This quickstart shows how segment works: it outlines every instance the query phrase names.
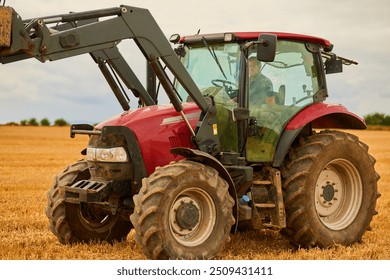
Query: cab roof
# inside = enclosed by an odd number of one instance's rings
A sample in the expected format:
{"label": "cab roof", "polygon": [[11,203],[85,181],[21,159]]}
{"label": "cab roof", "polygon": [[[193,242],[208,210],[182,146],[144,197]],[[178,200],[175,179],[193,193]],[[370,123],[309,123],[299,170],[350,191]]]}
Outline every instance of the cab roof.
{"label": "cab roof", "polygon": [[[231,38],[231,41],[240,41],[257,40],[260,34],[272,34],[276,35],[280,39],[288,40],[303,41],[318,44],[326,48],[333,47],[329,40],[323,39],[323,38],[300,34],[281,32],[227,32],[225,33],[199,34],[195,35],[185,36],[181,37],[180,42],[186,44],[196,44],[202,42],[203,38],[207,40],[207,42],[213,43],[222,42],[227,42],[226,38]],[[234,36],[225,36],[231,34]]]}

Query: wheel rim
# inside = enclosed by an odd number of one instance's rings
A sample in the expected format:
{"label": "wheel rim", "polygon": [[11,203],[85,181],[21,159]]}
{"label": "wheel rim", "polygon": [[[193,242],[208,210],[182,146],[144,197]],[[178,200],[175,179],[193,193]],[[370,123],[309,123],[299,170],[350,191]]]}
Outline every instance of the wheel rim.
{"label": "wheel rim", "polygon": [[99,209],[95,209],[95,207],[87,204],[82,203],[80,206],[79,214],[80,220],[84,226],[84,227],[96,230],[97,232],[101,231],[105,231],[107,229],[111,227],[111,223],[112,221],[111,216],[101,212]]}
{"label": "wheel rim", "polygon": [[209,194],[203,190],[198,188],[191,188],[180,193],[175,199],[170,208],[169,217],[169,224],[172,235],[176,241],[183,245],[191,247],[201,244],[210,236],[214,228],[216,217],[216,209],[213,200]]}
{"label": "wheel rim", "polygon": [[343,159],[337,159],[328,163],[328,164],[321,172],[316,183],[315,196],[315,205],[318,217],[325,226],[333,230],[342,230],[349,226],[354,220],[358,214],[362,203],[363,191],[362,181],[359,172],[353,164],[347,160]]}

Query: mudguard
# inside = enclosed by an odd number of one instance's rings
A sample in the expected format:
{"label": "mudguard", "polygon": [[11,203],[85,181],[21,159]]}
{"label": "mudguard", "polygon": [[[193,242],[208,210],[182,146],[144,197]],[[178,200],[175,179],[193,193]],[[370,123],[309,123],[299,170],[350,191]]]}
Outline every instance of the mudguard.
{"label": "mudguard", "polygon": [[292,118],[285,128],[279,140],[274,159],[273,166],[276,167],[280,167],[292,143],[306,125],[311,124],[311,129],[323,129],[327,128],[346,129],[365,129],[366,125],[364,119],[351,112],[344,106],[338,104],[316,103],[305,108]]}
{"label": "mudguard", "polygon": [[313,128],[331,128],[354,129],[365,129],[366,125],[363,119],[351,112],[345,107],[339,104],[316,103],[305,108],[301,111],[293,118],[290,121],[285,128],[285,130],[294,130],[302,128],[307,124],[311,122]]}
{"label": "mudguard", "polygon": [[186,158],[187,159],[197,162],[202,163],[213,168],[218,171],[218,172],[222,178],[226,180],[229,185],[229,188],[233,188],[234,190],[234,198],[236,195],[235,187],[232,179],[225,167],[216,159],[208,153],[193,149],[182,147],[178,147],[176,148],[172,148],[171,151],[172,154],[180,155]]}

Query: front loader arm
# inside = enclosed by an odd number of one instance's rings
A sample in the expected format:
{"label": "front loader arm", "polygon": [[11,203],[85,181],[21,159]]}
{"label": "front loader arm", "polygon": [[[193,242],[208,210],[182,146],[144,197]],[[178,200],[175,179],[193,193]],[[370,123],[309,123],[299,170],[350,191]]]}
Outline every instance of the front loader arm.
{"label": "front loader arm", "polygon": [[[155,73],[177,112],[179,112],[194,136],[194,140],[202,151],[216,155],[219,151],[219,139],[215,129],[216,123],[215,109],[212,102],[207,102],[197,86],[177,56],[155,20],[147,9],[127,6],[60,15],[24,20],[10,7],[0,7],[0,63],[8,63],[29,58],[35,58],[41,62],[57,60],[79,55],[89,53],[98,65],[124,110],[129,109],[127,96],[121,92],[109,70],[115,71],[136,96],[140,96],[146,105],[154,104],[153,98],[146,91],[119,52],[115,46],[125,39],[133,39],[137,45]],[[182,110],[181,102],[167,74],[161,64],[161,60],[202,111],[201,117],[195,134]],[[111,68],[107,68],[107,63]]]}
{"label": "front loader arm", "polygon": [[[99,50],[89,53],[98,65],[116,97],[122,106],[123,107],[127,105],[127,98],[123,98],[120,90],[111,74],[114,70],[119,75],[121,79],[125,84],[133,93],[137,98],[140,97],[145,105],[151,105],[155,104],[153,99],[145,89],[131,68],[121,54],[116,46],[108,49]],[[107,67],[108,64],[111,71]]]}
{"label": "front loader arm", "polygon": [[66,14],[27,20],[22,20],[18,14],[10,7],[1,7],[0,18],[1,29],[0,50],[0,63],[8,63],[33,57],[42,62],[62,59],[87,53],[96,53],[102,50],[113,48],[123,39],[133,39],[147,60],[152,61],[161,59],[187,91],[204,113],[209,107],[196,85],[176,56],[170,44],[148,10],[140,8],[125,6],[117,8],[113,8],[77,13]]}

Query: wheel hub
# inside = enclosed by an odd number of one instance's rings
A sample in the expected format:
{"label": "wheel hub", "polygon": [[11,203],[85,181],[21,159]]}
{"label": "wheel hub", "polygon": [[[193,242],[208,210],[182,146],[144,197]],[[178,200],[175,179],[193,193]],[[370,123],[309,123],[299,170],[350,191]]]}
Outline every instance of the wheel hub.
{"label": "wheel hub", "polygon": [[323,188],[323,192],[322,194],[325,201],[329,202],[333,200],[334,198],[335,193],[335,189],[333,185],[328,183],[328,184],[322,187]]}
{"label": "wheel hub", "polygon": [[174,204],[172,210],[170,214],[172,223],[171,225],[174,232],[182,236],[186,236],[191,233],[196,231],[199,225],[201,218],[201,214],[202,215],[200,206],[197,201],[191,197],[185,195],[178,198]]}
{"label": "wheel hub", "polygon": [[320,216],[324,216],[328,217],[333,214],[337,212],[340,204],[340,198],[342,194],[342,188],[343,184],[338,174],[334,170],[325,169],[321,174],[317,182],[316,193],[316,208]]}
{"label": "wheel hub", "polygon": [[182,203],[178,208],[176,212],[176,221],[177,223],[181,228],[190,230],[196,226],[199,221],[199,209],[192,203]]}
{"label": "wheel hub", "polygon": [[192,247],[203,243],[211,234],[214,228],[216,217],[216,210],[211,197],[207,192],[199,188],[190,188],[181,192],[175,199],[169,211],[169,226],[172,234],[176,241],[183,245]]}

